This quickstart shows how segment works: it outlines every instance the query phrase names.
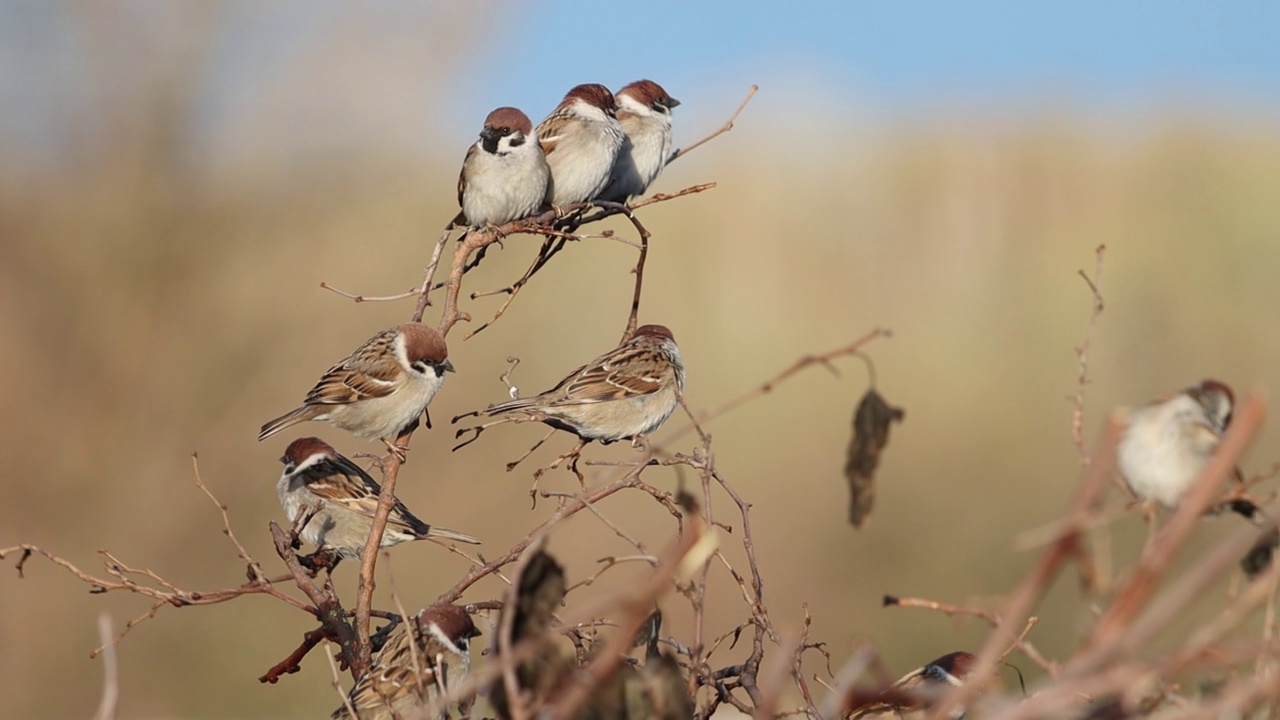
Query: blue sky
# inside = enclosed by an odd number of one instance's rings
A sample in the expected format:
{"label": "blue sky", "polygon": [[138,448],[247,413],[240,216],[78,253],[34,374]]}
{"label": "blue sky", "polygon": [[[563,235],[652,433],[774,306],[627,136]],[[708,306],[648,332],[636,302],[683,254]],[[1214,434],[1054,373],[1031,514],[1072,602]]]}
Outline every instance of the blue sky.
{"label": "blue sky", "polygon": [[[959,105],[997,98],[1064,93],[1081,103],[1125,108],[1132,103],[1182,94],[1274,108],[1280,95],[1280,1],[1207,2],[1135,0],[1064,2],[997,1],[949,2],[768,2],[660,0],[627,4],[628,18],[615,32],[649,50],[643,54],[605,51],[604,42],[548,42],[537,32],[513,34],[507,53],[541,67],[580,66],[587,56],[597,75],[611,80],[649,75],[671,86],[704,87],[713,80],[741,86],[756,78],[783,79],[788,72],[802,74],[796,80],[890,108],[927,107],[936,102]],[[530,24],[541,28],[580,27],[603,14],[586,0],[567,0],[539,6]],[[533,97],[562,91],[559,85],[523,87],[509,74],[511,95]],[[503,84],[503,72],[490,66],[494,82]]]}
{"label": "blue sky", "polygon": [[[750,113],[774,119],[794,108],[843,112],[845,119],[927,117],[941,112],[994,114],[1048,106],[1095,118],[1159,112],[1171,105],[1209,113],[1280,113],[1280,1],[1251,0],[1231,2],[1130,0],[1061,2],[836,2],[723,0],[608,3],[567,0],[544,2],[380,0],[359,4],[346,0],[227,0],[204,6],[143,0],[119,0],[92,13],[76,3],[0,2],[0,154],[11,166],[58,154],[66,136],[117,120],[97,117],[102,98],[126,98],[133,77],[162,77],[192,25],[218,30],[189,138],[198,156],[213,157],[245,138],[323,148],[378,142],[412,151],[427,150],[429,136],[464,144],[489,109],[504,104],[520,106],[537,122],[573,84],[595,80],[615,87],[643,76],[654,79],[683,101],[681,120],[696,128],[721,120],[754,82],[763,88]],[[465,48],[434,47],[451,14],[473,13]],[[426,88],[446,68],[445,104]],[[123,57],[114,67],[100,68],[103,49]]]}

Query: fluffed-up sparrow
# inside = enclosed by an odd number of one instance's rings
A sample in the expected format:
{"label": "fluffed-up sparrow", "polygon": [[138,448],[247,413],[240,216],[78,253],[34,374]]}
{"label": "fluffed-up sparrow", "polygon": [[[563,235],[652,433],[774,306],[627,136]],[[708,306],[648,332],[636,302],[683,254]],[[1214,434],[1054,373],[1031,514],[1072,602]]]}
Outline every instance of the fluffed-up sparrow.
{"label": "fluffed-up sparrow", "polygon": [[537,126],[536,133],[550,169],[550,182],[547,189],[546,201],[558,207],[595,199],[608,183],[613,165],[624,140],[624,134],[616,116],[616,102],[610,90],[601,84],[582,84],[571,89],[552,113]]}
{"label": "fluffed-up sparrow", "polygon": [[[365,548],[379,500],[381,487],[370,475],[327,443],[314,436],[293,440],[281,458],[284,468],[277,487],[282,506],[291,523],[308,508],[320,507],[302,529],[300,535],[303,540],[321,549],[330,548],[345,559],[358,559]],[[383,549],[408,541],[432,538],[477,544],[481,542],[472,536],[425,523],[414,515],[398,498],[392,508],[380,545]]]}
{"label": "fluffed-up sparrow", "polygon": [[1208,463],[1231,419],[1235,396],[1227,385],[1215,380],[1205,380],[1199,384],[1154,401],[1130,412],[1127,425],[1118,448],[1118,469],[1129,487],[1140,499],[1157,502],[1168,508],[1174,508]]}
{"label": "fluffed-up sparrow", "polygon": [[491,112],[486,119],[478,141],[468,149],[458,181],[458,199],[461,211],[453,224],[476,228],[491,225],[501,225],[530,215],[541,207],[546,196],[550,171],[538,138],[528,117],[521,110],[511,107],[500,107]]}
{"label": "fluffed-up sparrow", "polygon": [[[450,604],[436,604],[424,608],[415,616],[393,628],[383,646],[373,658],[369,670],[358,679],[348,695],[348,702],[355,711],[357,720],[398,720],[406,718],[445,718],[448,708],[440,703],[449,689],[458,687],[470,671],[470,640],[480,634],[471,618],[462,607]],[[351,719],[351,713],[345,704],[332,713],[334,720]]]}
{"label": "fluffed-up sparrow", "polygon": [[456,417],[454,421],[470,415],[503,416],[506,421],[523,416],[575,434],[583,441],[597,440],[605,444],[651,433],[668,419],[677,406],[685,383],[685,372],[678,347],[670,330],[664,326],[651,324],[639,327],[629,341],[575,370],[551,389],[538,395],[496,404],[486,409]]}
{"label": "fluffed-up sparrow", "polygon": [[325,372],[306,396],[302,406],[263,425],[257,439],[262,440],[301,421],[323,420],[360,438],[381,439],[389,444],[407,427],[421,416],[442,384],[444,373],[454,369],[448,359],[445,339],[436,329],[421,323],[407,323],[386,330],[372,337],[345,359]]}
{"label": "fluffed-up sparrow", "polygon": [[672,154],[672,110],[681,103],[671,96],[658,84],[649,80],[639,80],[625,86],[615,95],[618,107],[617,118],[626,136],[613,167],[609,184],[598,199],[623,203],[645,192],[665,167]]}

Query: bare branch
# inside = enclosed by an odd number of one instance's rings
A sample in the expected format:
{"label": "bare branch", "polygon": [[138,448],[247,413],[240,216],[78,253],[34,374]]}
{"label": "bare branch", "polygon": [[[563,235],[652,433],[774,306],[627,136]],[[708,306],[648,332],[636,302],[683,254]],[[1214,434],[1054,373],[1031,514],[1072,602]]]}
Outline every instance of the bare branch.
{"label": "bare branch", "polygon": [[667,162],[669,164],[700,146],[733,129],[735,121],[758,90],[758,86],[753,84],[746,96],[728,120],[716,131],[696,142],[675,152]]}

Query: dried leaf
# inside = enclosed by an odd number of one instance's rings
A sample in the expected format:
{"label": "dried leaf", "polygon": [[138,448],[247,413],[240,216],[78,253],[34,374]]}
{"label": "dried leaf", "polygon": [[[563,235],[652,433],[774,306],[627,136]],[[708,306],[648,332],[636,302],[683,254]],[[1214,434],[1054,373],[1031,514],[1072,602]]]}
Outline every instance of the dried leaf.
{"label": "dried leaf", "polygon": [[855,527],[859,528],[872,509],[874,501],[874,474],[879,463],[880,454],[888,442],[890,424],[895,421],[901,422],[905,415],[904,410],[890,405],[872,388],[862,398],[853,417],[853,436],[848,447],[845,474],[850,486],[851,495],[850,520]]}

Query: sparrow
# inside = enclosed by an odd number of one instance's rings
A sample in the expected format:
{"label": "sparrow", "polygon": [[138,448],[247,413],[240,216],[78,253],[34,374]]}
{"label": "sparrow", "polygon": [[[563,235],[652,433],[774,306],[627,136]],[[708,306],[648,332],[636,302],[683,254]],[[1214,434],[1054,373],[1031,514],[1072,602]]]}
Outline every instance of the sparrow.
{"label": "sparrow", "polygon": [[[389,720],[403,718],[445,717],[448,708],[438,706],[443,695],[463,681],[470,670],[470,639],[481,634],[463,607],[450,604],[436,604],[424,608],[415,616],[394,627],[383,646],[373,658],[370,669],[358,679],[348,695],[348,702],[356,714],[354,719],[345,703],[330,716],[336,720]],[[416,650],[409,645],[411,633]]]}
{"label": "sparrow", "polygon": [[662,171],[672,155],[672,110],[681,103],[670,96],[661,86],[649,80],[640,80],[624,86],[615,96],[618,108],[617,117],[625,138],[611,172],[610,182],[600,196],[601,200],[624,203],[644,192]]}
{"label": "sparrow", "polygon": [[[292,523],[306,508],[321,507],[302,528],[300,535],[303,540],[319,548],[332,548],[342,558],[359,559],[371,531],[382,487],[367,473],[320,438],[306,437],[292,441],[280,459],[285,468],[276,486],[283,509]],[[414,515],[398,498],[392,508],[380,545],[384,549],[409,541],[432,538],[479,544],[479,540],[471,536],[425,523]]]}
{"label": "sparrow", "polygon": [[625,136],[616,116],[617,109],[614,96],[608,88],[599,84],[582,84],[571,89],[556,108],[537,126],[536,134],[550,169],[550,177],[545,200],[556,207],[595,199],[609,182],[611,171]]}
{"label": "sparrow", "polygon": [[[685,384],[685,369],[671,331],[664,326],[651,324],[638,327],[630,340],[572,372],[554,387],[541,394],[496,404],[483,410],[458,416],[454,421],[473,415],[509,416],[482,426],[477,431],[522,416],[577,435],[583,443],[597,440],[604,444],[649,434],[663,424],[676,408]],[[458,430],[459,436],[468,429]]]}
{"label": "sparrow", "polygon": [[[553,628],[554,613],[560,606],[566,591],[566,578],[562,567],[546,550],[540,550],[530,558],[517,583],[511,641],[512,647],[522,643],[532,645],[531,655],[515,663],[516,682],[525,707],[537,713],[579,679],[580,668],[573,655],[563,649]],[[623,662],[616,672],[594,685],[582,708],[573,716],[578,719],[605,718],[620,720],[686,720],[694,715],[695,709],[684,672],[674,657],[660,652],[656,643],[661,620],[661,613],[654,613],[647,624],[650,630],[642,640],[647,648],[647,660],[639,667]],[[488,694],[498,719],[508,720],[514,716],[504,681],[500,677],[489,687]],[[493,653],[501,653],[495,641]]]}
{"label": "sparrow", "polygon": [[1208,463],[1232,417],[1235,396],[1227,385],[1215,380],[1204,380],[1200,384],[1152,402],[1131,412],[1118,449],[1117,468],[1131,490],[1143,500],[1157,502],[1170,509],[1174,508]]}
{"label": "sparrow", "polygon": [[681,720],[693,717],[697,709],[688,691],[688,682],[683,669],[675,657],[659,649],[658,642],[662,619],[661,610],[655,610],[640,629],[637,645],[642,644],[646,647],[645,663],[641,666],[625,665],[621,672],[623,703],[627,718],[638,720],[643,718],[667,720]]}
{"label": "sparrow", "polygon": [[[940,657],[902,677],[882,694],[883,698],[854,708],[846,717],[852,720],[864,720],[898,718],[925,719],[929,707],[954,687],[960,686],[972,670],[976,657],[969,652],[957,651]],[[953,720],[965,717],[961,709],[952,715]]]}
{"label": "sparrow", "polygon": [[540,208],[547,193],[550,171],[538,138],[528,117],[521,110],[511,107],[500,107],[491,112],[486,119],[478,141],[470,147],[463,163],[458,182],[458,199],[461,210],[453,225],[479,228],[488,225],[501,225],[528,216]]}
{"label": "sparrow", "polygon": [[391,448],[391,441],[421,416],[442,384],[444,372],[455,370],[448,360],[445,339],[436,329],[420,323],[407,323],[386,330],[372,337],[345,359],[325,372],[306,397],[302,406],[263,425],[257,439],[261,441],[288,427],[304,421],[323,420],[360,438],[381,439]]}

